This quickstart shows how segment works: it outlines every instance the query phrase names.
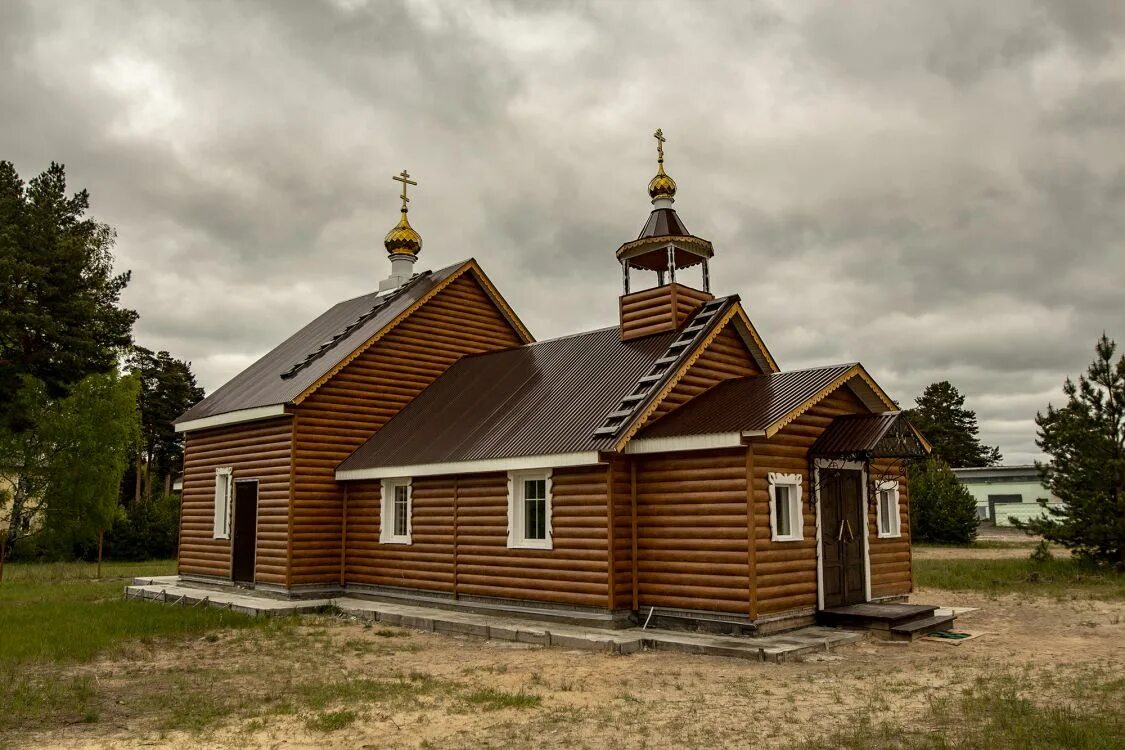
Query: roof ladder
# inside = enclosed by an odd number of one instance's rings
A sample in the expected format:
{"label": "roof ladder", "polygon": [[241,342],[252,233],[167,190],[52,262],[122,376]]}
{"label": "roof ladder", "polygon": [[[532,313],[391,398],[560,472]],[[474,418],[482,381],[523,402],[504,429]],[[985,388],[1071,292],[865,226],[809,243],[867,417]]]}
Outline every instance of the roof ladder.
{"label": "roof ladder", "polygon": [[702,333],[713,325],[715,315],[728,300],[721,298],[706,302],[671,344],[663,355],[655,361],[649,373],[639,379],[632,393],[624,397],[619,407],[608,414],[603,424],[594,431],[594,437],[610,437],[615,435],[635,413],[640,404],[647,400],[658,383],[662,382],[676,363],[680,362],[701,337]]}

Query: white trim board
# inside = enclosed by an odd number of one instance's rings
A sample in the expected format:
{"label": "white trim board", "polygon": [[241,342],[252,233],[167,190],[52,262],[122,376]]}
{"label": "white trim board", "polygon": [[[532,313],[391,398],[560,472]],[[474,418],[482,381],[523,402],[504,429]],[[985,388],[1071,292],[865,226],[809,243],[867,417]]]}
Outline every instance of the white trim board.
{"label": "white trim board", "polygon": [[365,469],[337,470],[335,476],[338,481],[392,478],[408,476],[413,477],[543,469],[590,465],[602,463],[599,453],[594,451],[479,460],[381,467]]}
{"label": "white trim board", "polygon": [[284,416],[286,413],[284,404],[273,405],[240,410],[178,423],[174,425],[175,432],[180,433],[227,425],[260,420],[278,416]]}
{"label": "white trim board", "polygon": [[722,448],[743,447],[745,438],[761,436],[766,433],[760,431],[744,431],[740,432],[712,433],[697,435],[645,438],[635,438],[625,445],[624,454],[643,454],[676,451],[686,451]]}

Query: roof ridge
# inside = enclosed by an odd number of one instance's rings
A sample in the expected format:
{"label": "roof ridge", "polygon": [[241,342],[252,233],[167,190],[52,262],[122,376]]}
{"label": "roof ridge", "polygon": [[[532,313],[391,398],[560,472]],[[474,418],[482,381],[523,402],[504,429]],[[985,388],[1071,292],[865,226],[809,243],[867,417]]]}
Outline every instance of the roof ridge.
{"label": "roof ridge", "polygon": [[[781,370],[775,373],[764,373],[766,376],[815,371],[832,369],[837,368],[848,368],[862,364],[858,361],[853,361],[826,365],[801,368],[790,370]],[[753,377],[760,377],[758,376],[750,376]]]}

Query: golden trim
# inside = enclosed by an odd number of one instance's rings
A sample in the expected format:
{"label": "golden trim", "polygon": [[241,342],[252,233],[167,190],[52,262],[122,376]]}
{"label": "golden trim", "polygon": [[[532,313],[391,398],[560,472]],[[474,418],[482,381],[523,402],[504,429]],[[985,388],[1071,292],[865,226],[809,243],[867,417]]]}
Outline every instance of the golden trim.
{"label": "golden trim", "polygon": [[772,372],[779,372],[780,369],[772,355],[750,320],[748,315],[740,303],[736,303],[736,308],[739,314],[739,318],[746,327],[759,351],[764,355],[770,367]]}
{"label": "golden trim", "polygon": [[854,377],[858,377],[865,382],[888,409],[898,411],[897,407],[874,381],[860,364],[855,364],[803,403],[769,426],[764,432],[767,439],[772,437],[805,413],[814,406],[844,385]]}
{"label": "golden trim", "polygon": [[[713,245],[710,241],[691,235],[663,235],[652,237],[647,237],[623,243],[616,252],[617,259],[622,261],[624,254],[637,249],[642,249],[647,245],[652,245],[654,250],[660,250],[666,248],[668,244],[698,245],[709,252],[707,258],[714,257]],[[682,248],[687,252],[694,252],[689,248]]]}
{"label": "golden trim", "polygon": [[456,271],[388,323],[317,380],[290,402],[298,406],[341,370],[381,339],[410,315],[456,280],[471,270],[491,298],[495,294],[494,302],[498,301],[502,302],[501,311],[527,344],[535,340],[531,334],[491,284],[475,260],[471,258]]}

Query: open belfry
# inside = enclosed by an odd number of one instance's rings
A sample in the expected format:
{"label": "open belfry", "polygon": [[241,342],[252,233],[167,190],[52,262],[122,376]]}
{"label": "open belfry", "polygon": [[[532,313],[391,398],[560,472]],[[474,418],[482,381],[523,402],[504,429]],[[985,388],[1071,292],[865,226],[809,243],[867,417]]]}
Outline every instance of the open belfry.
{"label": "open belfry", "polygon": [[713,295],[713,243],[690,233],[674,207],[677,185],[665,169],[665,134],[656,130],[657,169],[647,188],[653,207],[638,236],[616,249],[623,282],[617,325],[537,342],[474,258],[435,270],[418,270],[423,238],[408,221],[408,188],[419,185],[405,170],[393,178],[401,184],[401,217],[384,239],[391,270],[375,291],[334,305],[180,417],[176,428],[186,434],[179,564],[180,580],[205,585],[240,585],[282,597],[310,597],[332,593],[622,625],[646,621],[756,634],[796,627],[867,603],[903,600],[912,590],[909,515],[904,460],[927,454],[929,447],[863,366],[855,362],[786,372],[777,363],[736,295]]}

